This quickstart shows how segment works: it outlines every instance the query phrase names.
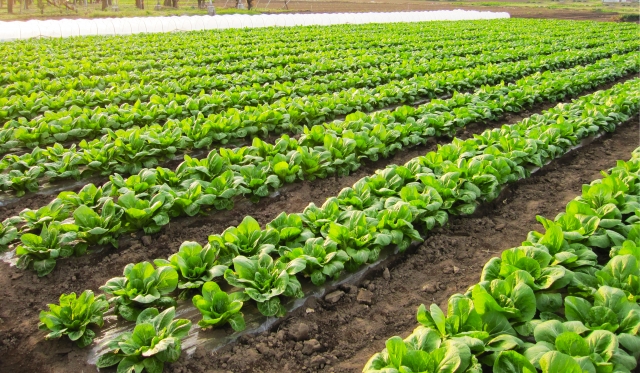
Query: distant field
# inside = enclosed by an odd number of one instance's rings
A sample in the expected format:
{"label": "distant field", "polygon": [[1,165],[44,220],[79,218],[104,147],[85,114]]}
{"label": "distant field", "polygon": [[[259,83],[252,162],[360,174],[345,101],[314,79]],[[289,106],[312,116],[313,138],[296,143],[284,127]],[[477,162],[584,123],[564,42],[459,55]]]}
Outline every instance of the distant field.
{"label": "distant field", "polygon": [[[214,0],[213,3],[217,10],[218,14],[237,13],[309,12],[371,12],[462,9],[488,11],[507,11],[514,17],[606,20],[617,20],[623,14],[638,14],[638,5],[607,5],[598,0],[587,0],[582,2],[541,0],[509,1],[429,1],[403,0],[351,0],[339,1],[292,0],[285,5],[285,0],[256,0],[253,11],[235,9],[235,0]],[[143,9],[135,8],[135,0],[116,0],[119,11],[113,11],[111,5],[106,11],[102,11],[100,3],[89,3],[85,4],[83,0],[70,1],[68,6],[53,6],[46,1],[42,11],[38,8],[36,0],[25,9],[21,3],[15,3],[13,15],[7,13],[7,1],[3,0],[0,9],[0,20],[18,20],[37,19],[118,17],[185,15],[207,14],[206,9],[199,9],[197,0],[179,0],[177,9],[163,6],[161,10],[155,10],[156,1],[146,0]]]}

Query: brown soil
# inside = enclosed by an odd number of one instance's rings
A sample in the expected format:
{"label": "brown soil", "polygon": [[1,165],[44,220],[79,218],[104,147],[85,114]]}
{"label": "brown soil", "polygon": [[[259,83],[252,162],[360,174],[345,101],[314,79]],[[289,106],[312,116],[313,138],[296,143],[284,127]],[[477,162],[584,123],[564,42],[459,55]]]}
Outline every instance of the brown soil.
{"label": "brown soil", "polygon": [[[455,9],[500,12],[508,12],[512,18],[534,18],[559,19],[610,21],[615,20],[618,14],[614,12],[597,12],[586,10],[555,9],[511,6],[481,6],[467,5],[464,1],[448,2],[431,1],[397,0],[372,1],[366,0],[337,1],[293,1],[288,5],[289,9],[316,13],[369,12],[416,11],[455,10]],[[270,8],[277,9],[284,8],[284,1],[271,1]]]}
{"label": "brown soil", "polygon": [[[355,302],[357,288],[346,288],[349,292],[339,303],[330,305],[323,301],[310,300],[308,304],[285,318],[273,330],[231,345],[209,357],[204,350],[197,350],[193,358],[184,357],[169,369],[178,372],[230,371],[237,372],[269,372],[284,371],[298,372],[314,363],[331,362],[323,371],[358,372],[369,356],[382,348],[384,340],[394,334],[407,334],[415,324],[413,314],[418,303],[442,302],[454,291],[461,290],[477,280],[482,263],[499,251],[517,245],[535,225],[535,214],[554,216],[580,189],[580,185],[598,177],[599,170],[613,166],[616,159],[626,159],[638,143],[638,126],[626,125],[613,134],[555,162],[542,172],[512,187],[510,196],[502,203],[486,210],[481,218],[453,219],[447,228],[432,233],[423,246],[404,256],[389,267],[391,276],[389,282],[375,272],[364,283],[374,294],[374,304],[367,306]],[[171,255],[185,239],[205,242],[209,234],[222,232],[228,226],[238,224],[244,216],[250,214],[263,225],[282,211],[299,212],[310,202],[320,204],[329,196],[335,195],[344,187],[388,164],[401,163],[430,150],[447,139],[434,139],[426,145],[401,152],[393,158],[366,164],[351,176],[293,184],[281,191],[277,197],[266,199],[257,204],[241,202],[231,211],[217,212],[209,216],[179,219],[158,234],[149,238],[133,235],[122,238],[120,251],[108,250],[83,257],[60,261],[53,273],[42,279],[29,272],[19,270],[4,263],[0,263],[0,297],[7,300],[0,307],[0,372],[41,372],[44,365],[49,372],[95,371],[95,367],[85,364],[85,352],[77,350],[68,340],[43,341],[44,332],[37,331],[37,314],[49,303],[56,302],[59,293],[91,289],[95,291],[110,278],[119,275],[126,264]],[[302,322],[311,328],[308,337],[317,339],[323,348],[309,357],[301,353],[302,341],[290,341],[287,333]],[[553,105],[547,104],[502,120],[511,123]],[[3,218],[22,209],[39,203],[38,195],[14,207],[14,212],[2,211]],[[464,137],[495,124],[469,126],[460,136]],[[433,295],[420,291],[429,282]],[[313,308],[315,313],[305,314],[305,308]],[[455,266],[460,270],[447,274]],[[430,278],[436,272],[438,279]]]}
{"label": "brown soil", "polygon": [[[259,11],[266,14],[272,13],[279,13],[286,9],[292,13],[333,13],[366,12],[419,11],[452,10],[456,9],[499,12],[507,12],[514,18],[535,18],[610,21],[615,21],[619,19],[620,13],[585,10],[559,9],[550,9],[542,7],[510,6],[478,6],[467,4],[463,1],[448,2],[409,0],[363,0],[325,1],[307,0],[289,1],[285,9],[285,0],[262,0],[254,2]],[[44,17],[34,13],[31,19],[65,19],[88,18],[83,14],[66,13],[62,15],[51,14]],[[233,7],[233,2],[225,0],[214,0],[215,9],[221,9]],[[102,17],[96,12],[92,12],[91,17],[96,18]],[[117,16],[110,12],[103,17],[112,17]],[[26,17],[17,21],[27,21]],[[153,16],[152,12],[149,16]]]}

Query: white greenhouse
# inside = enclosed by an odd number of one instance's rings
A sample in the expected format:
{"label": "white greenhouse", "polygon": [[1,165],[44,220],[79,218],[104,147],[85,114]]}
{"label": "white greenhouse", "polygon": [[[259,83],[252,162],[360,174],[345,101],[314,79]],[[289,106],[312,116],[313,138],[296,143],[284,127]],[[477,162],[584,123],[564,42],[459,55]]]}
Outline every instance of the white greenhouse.
{"label": "white greenhouse", "polygon": [[143,17],[90,19],[33,20],[22,22],[17,21],[5,22],[0,21],[0,41],[47,37],[53,38],[92,35],[125,35],[130,34],[219,29],[282,26],[353,24],[432,21],[441,20],[468,20],[509,18],[509,14],[502,12],[487,12],[456,10],[449,11],[394,12],[384,13],[335,13],[299,14],[230,15],[208,16]]}

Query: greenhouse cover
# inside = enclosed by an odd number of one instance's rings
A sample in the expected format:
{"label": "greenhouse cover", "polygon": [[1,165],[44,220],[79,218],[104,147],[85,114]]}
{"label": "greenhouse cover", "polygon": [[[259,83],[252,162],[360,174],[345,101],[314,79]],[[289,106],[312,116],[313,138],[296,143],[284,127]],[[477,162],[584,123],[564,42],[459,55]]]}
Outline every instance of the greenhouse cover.
{"label": "greenhouse cover", "polygon": [[64,37],[94,35],[124,35],[131,34],[220,29],[284,26],[324,25],[378,23],[433,21],[442,20],[468,20],[509,18],[509,14],[504,12],[488,12],[457,10],[439,11],[394,12],[376,13],[327,13],[305,14],[278,14],[246,15],[240,14],[209,16],[136,17],[127,18],[40,20],[0,22],[0,41],[6,41],[44,37]]}

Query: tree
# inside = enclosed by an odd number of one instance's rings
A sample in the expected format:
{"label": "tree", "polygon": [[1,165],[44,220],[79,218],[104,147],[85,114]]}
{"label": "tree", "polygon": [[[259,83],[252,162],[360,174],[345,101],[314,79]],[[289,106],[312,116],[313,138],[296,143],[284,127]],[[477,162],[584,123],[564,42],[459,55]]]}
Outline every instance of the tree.
{"label": "tree", "polygon": [[8,8],[8,13],[11,14],[13,13],[13,1],[15,0],[8,0],[7,6]]}

